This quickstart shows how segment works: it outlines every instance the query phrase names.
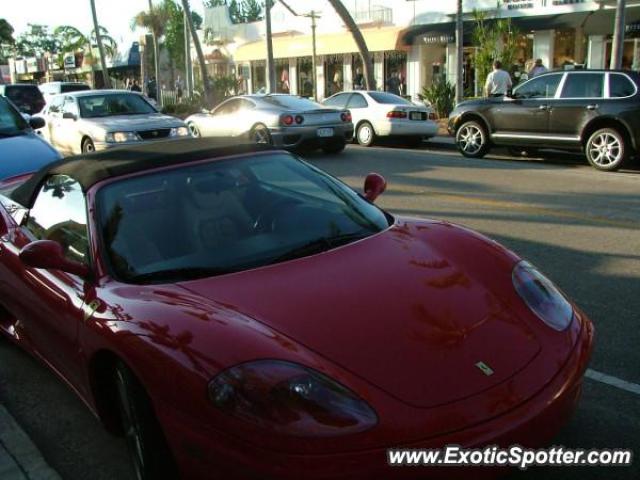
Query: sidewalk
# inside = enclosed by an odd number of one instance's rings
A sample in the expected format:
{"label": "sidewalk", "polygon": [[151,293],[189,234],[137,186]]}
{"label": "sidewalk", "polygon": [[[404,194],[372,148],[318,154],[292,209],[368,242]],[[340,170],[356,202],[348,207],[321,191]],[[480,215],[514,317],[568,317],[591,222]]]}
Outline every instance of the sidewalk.
{"label": "sidewalk", "polygon": [[61,480],[60,476],[52,469],[48,465],[36,447],[5,408],[0,404],[0,479],[5,480]]}

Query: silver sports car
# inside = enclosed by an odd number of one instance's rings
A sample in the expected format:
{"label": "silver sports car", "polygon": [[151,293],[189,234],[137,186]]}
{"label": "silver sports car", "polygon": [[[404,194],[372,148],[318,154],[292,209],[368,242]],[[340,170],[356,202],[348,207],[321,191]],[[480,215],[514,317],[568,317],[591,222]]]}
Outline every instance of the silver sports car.
{"label": "silver sports car", "polygon": [[327,108],[308,99],[291,95],[277,94],[247,95],[234,97],[225,101],[210,112],[191,115],[186,120],[193,137],[232,137],[247,138],[257,143],[266,143],[290,149],[305,149],[320,148],[329,154],[343,151],[346,142],[353,136],[353,125],[350,112],[344,109]]}
{"label": "silver sports car", "polygon": [[161,113],[139,93],[120,90],[90,90],[66,93],[52,96],[40,116],[44,117],[47,125],[39,132],[61,153],[67,155],[103,150],[119,145],[136,144],[141,142],[184,137],[189,135],[189,130],[182,120]]}

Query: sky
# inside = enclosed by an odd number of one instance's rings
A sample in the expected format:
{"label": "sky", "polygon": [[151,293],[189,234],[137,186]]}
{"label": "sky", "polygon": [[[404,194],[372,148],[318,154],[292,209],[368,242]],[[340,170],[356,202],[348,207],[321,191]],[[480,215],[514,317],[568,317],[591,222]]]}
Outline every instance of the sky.
{"label": "sky", "polygon": [[[90,4],[90,0],[0,0],[0,17],[5,19],[15,28],[14,37],[27,29],[27,24],[32,23],[48,25],[51,30],[60,25],[72,25],[84,32],[90,32],[93,28]],[[126,45],[133,41],[137,41],[143,32],[133,32],[130,27],[131,19],[140,11],[148,8],[148,0],[95,0],[96,7],[99,23],[107,29],[111,35],[122,45]],[[191,0],[190,4],[193,10],[203,15],[202,0]]]}

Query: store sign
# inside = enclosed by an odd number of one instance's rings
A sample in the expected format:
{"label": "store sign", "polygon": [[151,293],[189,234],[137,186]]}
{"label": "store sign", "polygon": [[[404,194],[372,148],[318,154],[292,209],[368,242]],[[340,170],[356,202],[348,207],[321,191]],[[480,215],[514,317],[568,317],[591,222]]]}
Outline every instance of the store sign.
{"label": "store sign", "polygon": [[422,37],[425,44],[444,44],[451,43],[455,42],[455,35],[451,34],[444,33],[438,34],[426,35]]}
{"label": "store sign", "polygon": [[27,73],[27,70],[26,61],[22,59],[15,61],[15,72],[18,74],[23,74]]}
{"label": "store sign", "polygon": [[74,68],[76,67],[76,63],[75,56],[72,52],[71,54],[66,54],[64,57],[63,64],[64,62],[64,68]]}
{"label": "store sign", "polygon": [[27,72],[30,73],[34,73],[40,71],[38,59],[36,57],[26,58]]}
{"label": "store sign", "polygon": [[533,9],[535,5],[534,4],[533,0],[503,0],[503,4],[507,10],[514,10]]}

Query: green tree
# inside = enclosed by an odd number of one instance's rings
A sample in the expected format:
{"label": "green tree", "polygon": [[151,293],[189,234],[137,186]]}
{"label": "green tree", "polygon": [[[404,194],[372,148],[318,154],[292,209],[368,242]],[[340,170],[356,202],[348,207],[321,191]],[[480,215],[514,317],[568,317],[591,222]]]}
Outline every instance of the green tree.
{"label": "green tree", "polygon": [[29,56],[40,55],[46,52],[54,54],[58,52],[60,47],[60,41],[49,31],[48,26],[36,24],[28,24],[27,31],[19,35],[16,39],[16,47],[17,53],[23,56]]}
{"label": "green tree", "polygon": [[15,40],[13,36],[14,28],[4,19],[0,19],[0,63],[5,63],[8,56],[10,52],[15,44]]}
{"label": "green tree", "polygon": [[[165,26],[163,46],[166,48],[173,66],[177,65],[181,67],[185,64],[185,50],[184,11],[181,6],[176,5],[173,0],[164,0],[163,8],[167,9],[168,19]],[[195,12],[191,12],[192,20],[197,31],[201,28],[203,21],[202,17]]]}

